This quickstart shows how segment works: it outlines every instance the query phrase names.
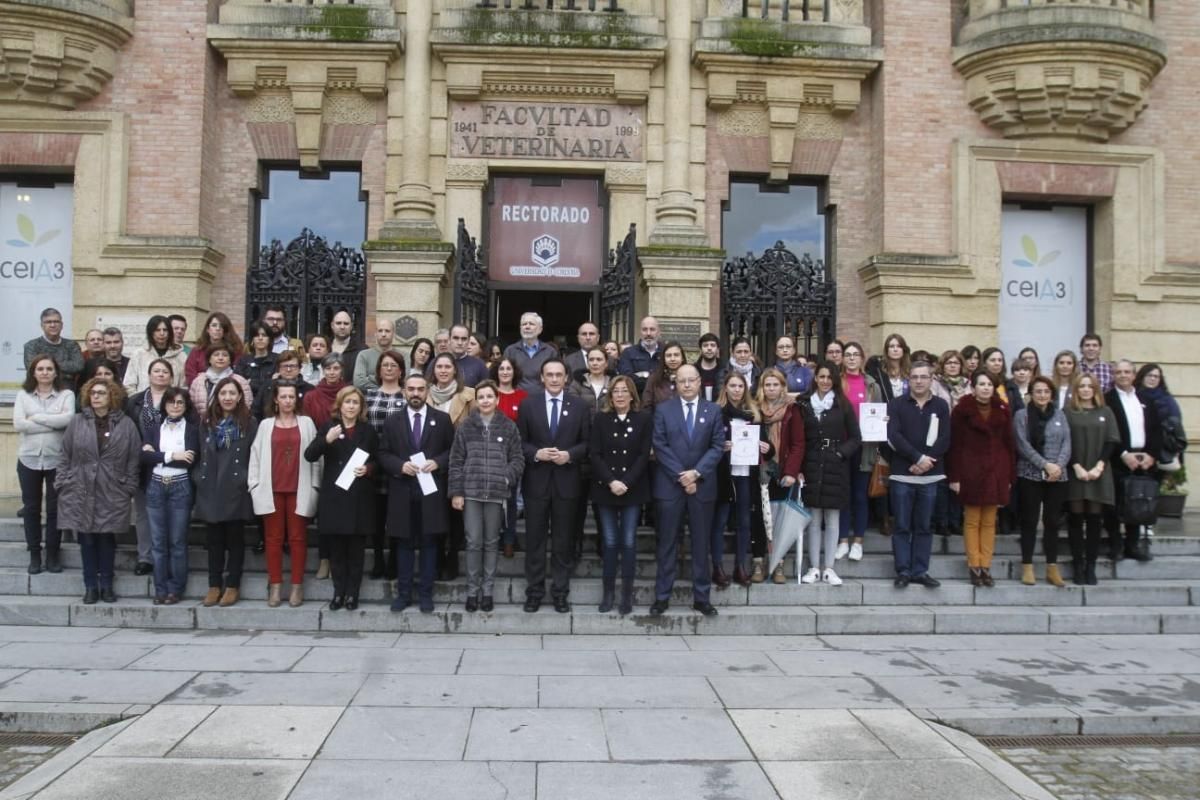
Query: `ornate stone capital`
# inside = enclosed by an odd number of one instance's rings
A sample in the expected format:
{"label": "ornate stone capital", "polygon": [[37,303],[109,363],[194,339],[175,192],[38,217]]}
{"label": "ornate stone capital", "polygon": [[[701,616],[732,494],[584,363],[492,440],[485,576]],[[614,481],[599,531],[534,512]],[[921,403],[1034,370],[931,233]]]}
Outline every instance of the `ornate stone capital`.
{"label": "ornate stone capital", "polygon": [[24,102],[71,110],[80,102],[96,96],[113,75],[117,52],[132,35],[133,21],[129,0],[0,0],[0,102]]}
{"label": "ornate stone capital", "polygon": [[1132,125],[1146,104],[1150,83],[1166,63],[1165,45],[1156,37],[1146,6],[1138,5],[1122,8],[1088,3],[1002,7],[993,0],[972,0],[970,21],[959,32],[954,64],[966,79],[968,101],[985,123],[1011,138],[1062,136],[1102,142]]}

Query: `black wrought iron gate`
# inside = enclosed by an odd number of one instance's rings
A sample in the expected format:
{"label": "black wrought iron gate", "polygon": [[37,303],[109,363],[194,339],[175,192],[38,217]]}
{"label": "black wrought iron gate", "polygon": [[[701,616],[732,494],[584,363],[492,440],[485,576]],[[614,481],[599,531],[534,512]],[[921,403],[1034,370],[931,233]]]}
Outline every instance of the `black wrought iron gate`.
{"label": "black wrought iron gate", "polygon": [[261,248],[258,260],[247,272],[245,318],[247,326],[261,317],[266,306],[279,305],[284,307],[288,322],[288,335],[300,338],[316,332],[328,333],[333,316],[340,310],[348,311],[354,323],[355,337],[361,342],[365,313],[366,263],[361,251],[336,243],[331,247],[324,238],[305,227],[297,237],[285,245],[278,239]]}
{"label": "black wrought iron gate", "polygon": [[476,240],[469,234],[463,219],[459,217],[455,258],[455,270],[453,304],[454,322],[466,325],[468,329],[485,338],[490,335],[489,328],[488,278],[487,267],[483,260],[483,249],[478,247]]}
{"label": "black wrought iron gate", "polygon": [[779,336],[789,335],[795,338],[799,353],[823,353],[827,343],[833,339],[836,326],[836,282],[823,259],[814,259],[807,253],[798,257],[784,246],[783,242],[777,241],[775,245],[756,257],[752,254],[730,260],[723,267],[721,279],[721,323],[726,355],[730,340],[739,336],[747,337],[762,364],[774,364],[774,343]]}
{"label": "black wrought iron gate", "polygon": [[600,320],[599,327],[602,341],[635,342],[634,289],[638,261],[635,224],[631,224],[627,235],[617,247],[610,251],[608,261],[601,274],[600,293]]}

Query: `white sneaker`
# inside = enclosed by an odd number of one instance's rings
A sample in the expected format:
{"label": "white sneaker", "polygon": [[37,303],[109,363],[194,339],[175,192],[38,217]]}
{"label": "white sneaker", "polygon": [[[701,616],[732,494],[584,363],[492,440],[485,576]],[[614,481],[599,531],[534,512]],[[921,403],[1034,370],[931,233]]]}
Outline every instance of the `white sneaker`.
{"label": "white sneaker", "polygon": [[861,561],[863,554],[863,549],[861,543],[854,543],[849,550],[849,558],[853,561]]}
{"label": "white sneaker", "polygon": [[827,568],[824,572],[822,578],[824,582],[832,586],[839,586],[843,584],[842,580],[831,568]]}
{"label": "white sneaker", "polygon": [[820,578],[820,571],[816,568],[812,568],[801,578],[800,582],[804,584],[815,584]]}
{"label": "white sneaker", "polygon": [[846,557],[849,552],[851,552],[851,549],[847,542],[843,540],[838,545],[835,554],[835,560],[840,560]]}

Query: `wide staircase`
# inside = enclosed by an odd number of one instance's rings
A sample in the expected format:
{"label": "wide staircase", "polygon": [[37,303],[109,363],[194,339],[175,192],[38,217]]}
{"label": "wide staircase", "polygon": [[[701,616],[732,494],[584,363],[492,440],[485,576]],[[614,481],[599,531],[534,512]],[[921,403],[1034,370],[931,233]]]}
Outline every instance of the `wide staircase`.
{"label": "wide staircase", "polygon": [[658,618],[647,613],[654,596],[654,531],[640,529],[634,614],[599,613],[601,564],[595,553],[596,530],[590,519],[585,530],[584,553],[571,584],[572,613],[557,614],[547,602],[537,614],[524,613],[524,553],[500,559],[492,613],[467,613],[462,605],[466,595],[465,556],[460,555],[460,578],[436,584],[436,612],[422,615],[415,606],[401,613],[390,612],[394,584],[364,577],[358,610],[329,610],[332,582],[313,578],[318,563],[315,547],[308,548],[304,604],[298,608],[283,606],[268,609],[265,556],[247,551],[241,601],[229,608],[203,608],[199,601],[208,587],[202,527],[194,526],[190,535],[190,572],[185,600],[174,606],[152,606],[153,579],[132,575],[136,557],[132,534],[118,538],[116,604],[83,605],[79,547],[70,541],[63,544],[63,573],[30,575],[20,519],[0,518],[0,624],[330,631],[376,631],[563,634],[730,634],[753,635],[958,633],[1064,634],[1187,633],[1200,632],[1200,515],[1159,521],[1151,562],[1101,560],[1099,586],[1077,586],[1069,582],[1071,571],[1065,535],[1060,544],[1060,561],[1069,586],[1060,589],[1045,583],[1039,543],[1036,586],[1021,585],[1017,536],[998,537],[994,565],[995,588],[975,588],[969,585],[961,537],[935,537],[931,574],[942,581],[941,588],[894,588],[890,539],[868,532],[862,561],[839,560],[835,568],[845,583],[840,586],[798,584],[794,553],[785,560],[786,584],[763,583],[711,592],[720,616],[707,618],[691,610],[690,568],[685,546],[670,610]]}

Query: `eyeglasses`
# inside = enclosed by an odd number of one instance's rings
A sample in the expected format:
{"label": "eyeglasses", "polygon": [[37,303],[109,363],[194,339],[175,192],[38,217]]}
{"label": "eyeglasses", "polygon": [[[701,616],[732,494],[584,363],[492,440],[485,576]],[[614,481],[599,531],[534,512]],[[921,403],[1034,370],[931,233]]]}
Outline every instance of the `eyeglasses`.
{"label": "eyeglasses", "polygon": [[90,391],[90,396],[95,397],[105,397],[109,394],[107,390],[99,389]]}
{"label": "eyeglasses", "polygon": [[294,362],[279,365],[279,368],[281,371],[287,369],[294,369],[298,370],[300,365]]}
{"label": "eyeglasses", "polygon": [[60,319],[47,319],[42,322],[48,325],[62,325],[63,321]]}

